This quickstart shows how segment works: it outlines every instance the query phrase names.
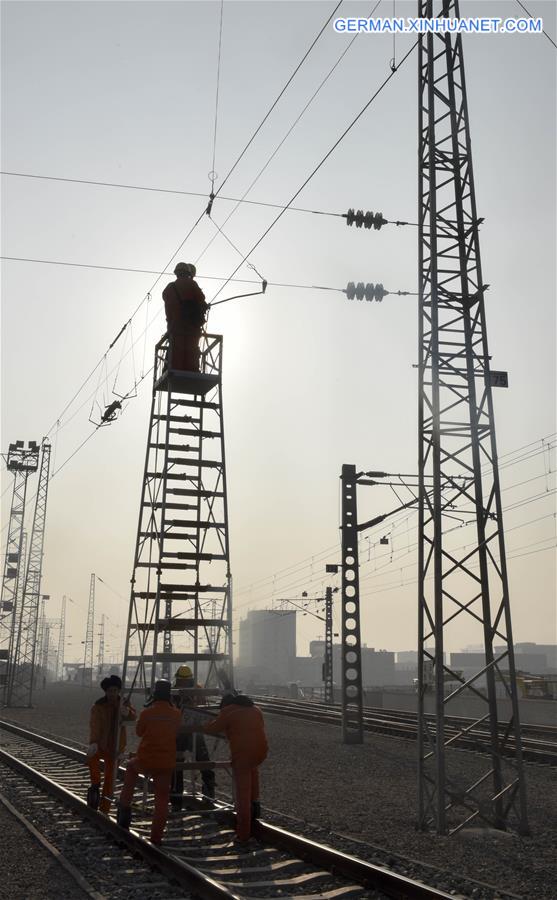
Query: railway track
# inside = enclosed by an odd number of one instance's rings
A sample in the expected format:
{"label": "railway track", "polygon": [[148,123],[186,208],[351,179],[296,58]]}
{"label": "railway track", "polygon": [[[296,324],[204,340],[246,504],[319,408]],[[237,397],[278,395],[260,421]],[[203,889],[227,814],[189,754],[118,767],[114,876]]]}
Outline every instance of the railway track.
{"label": "railway track", "polygon": [[445,898],[466,896],[455,891],[447,893],[384,867],[370,863],[262,821],[256,823],[254,845],[246,852],[239,852],[233,841],[234,814],[222,803],[205,809],[199,804],[170,816],[163,848],[154,847],[148,840],[152,806],[149,801],[145,809],[135,804],[132,832],[125,832],[109,817],[88,808],[83,799],[89,782],[84,752],[10,723],[0,721],[0,765],[3,789],[11,803],[25,814],[65,854],[93,888],[92,896],[114,900],[171,900],[181,897],[233,898],[255,900],[262,898],[287,897],[335,900],[352,897],[389,898]]}
{"label": "railway track", "polygon": [[[339,704],[329,705],[320,702],[292,700],[283,698],[251,695],[260,708],[266,712],[326,724],[341,725],[341,708]],[[410,711],[364,707],[363,716],[363,726],[365,731],[387,734],[398,737],[415,740],[417,736],[417,714]],[[526,761],[546,765],[557,766],[557,727],[545,725],[523,725],[521,727],[523,756]],[[486,725],[472,727],[475,720],[453,716],[446,719],[446,734],[456,749],[464,749],[479,752],[489,752],[489,734]],[[509,737],[504,748],[504,753],[510,757],[514,756],[514,743]],[[434,716],[428,716],[429,720],[434,721]]]}

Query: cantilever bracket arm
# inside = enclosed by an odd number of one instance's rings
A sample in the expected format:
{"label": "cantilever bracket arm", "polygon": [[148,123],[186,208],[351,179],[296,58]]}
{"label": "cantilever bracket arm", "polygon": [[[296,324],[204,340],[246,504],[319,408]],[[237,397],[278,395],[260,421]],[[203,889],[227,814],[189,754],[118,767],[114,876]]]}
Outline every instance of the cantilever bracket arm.
{"label": "cantilever bracket arm", "polygon": [[366,522],[357,525],[357,531],[359,532],[372,527],[384,521],[384,520],[401,511],[412,507],[416,505],[418,501],[417,497],[407,503],[403,504],[390,512],[376,517]]}
{"label": "cantilever bracket arm", "polygon": [[217,305],[230,301],[230,300],[248,297],[258,295],[265,294],[268,282],[264,279],[262,282],[262,288],[260,291],[247,293],[233,296],[208,304],[210,308]]}

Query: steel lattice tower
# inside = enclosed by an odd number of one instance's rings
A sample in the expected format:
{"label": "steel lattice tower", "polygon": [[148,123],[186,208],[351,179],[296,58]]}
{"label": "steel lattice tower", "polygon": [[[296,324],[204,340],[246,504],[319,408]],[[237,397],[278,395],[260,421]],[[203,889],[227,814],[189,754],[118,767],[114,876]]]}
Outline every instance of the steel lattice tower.
{"label": "steel lattice tower", "polygon": [[90,585],[87,620],[86,633],[84,651],[84,664],[82,676],[82,685],[92,687],[93,681],[93,668],[94,624],[95,586],[96,576],[93,572],[90,577]]}
{"label": "steel lattice tower", "polygon": [[56,676],[57,680],[64,680],[64,664],[65,642],[65,631],[66,609],[66,595],[63,595],[62,599],[60,625],[58,645],[57,656],[57,667]]}
{"label": "steel lattice tower", "polygon": [[152,399],[132,582],[123,678],[131,683],[130,689],[147,691],[157,677],[170,677],[172,669],[181,664],[189,664],[197,681],[209,690],[217,686],[220,668],[232,685],[232,609],[222,391],[222,336],[204,335],[201,344],[201,374],[166,369],[168,342],[166,336],[156,345]]}
{"label": "steel lattice tower", "polygon": [[[461,36],[432,32],[419,38],[419,219],[420,227],[419,400],[419,464],[420,486],[419,545],[419,828],[435,828],[440,834],[451,833],[469,823],[486,822],[500,828],[511,826],[527,832],[525,783],[523,770],[492,395],[492,376],[488,350],[479,241],[479,227],[474,188],[466,90]],[[452,770],[453,762],[444,723],[452,708],[451,701],[464,693],[478,704],[474,729],[485,729],[491,737],[491,756],[483,775],[470,785]],[[445,644],[458,641],[463,622],[476,625],[486,658],[472,678],[451,671],[445,660]],[[457,513],[471,522],[466,549],[449,533]],[[458,0],[443,0],[441,16],[459,18]],[[434,724],[426,717],[429,674],[433,675]],[[431,0],[419,0],[419,15],[429,19],[438,14]],[[445,676],[461,683],[445,697]],[[514,741],[514,759],[504,758],[505,744]],[[511,712],[505,716],[501,691]],[[428,474],[434,488],[424,486]]]}
{"label": "steel lattice tower", "polygon": [[6,701],[15,637],[15,628],[17,620],[17,606],[18,590],[22,588],[25,566],[25,561],[22,551],[22,541],[28,477],[38,469],[39,448],[36,442],[29,442],[28,449],[25,449],[23,440],[10,444],[8,453],[5,458],[8,470],[14,474],[14,480],[0,602],[0,684],[3,694],[3,702]]}
{"label": "steel lattice tower", "polygon": [[51,446],[47,441],[43,441],[41,462],[28,558],[26,563],[24,584],[17,617],[14,646],[8,681],[8,688],[6,702],[8,706],[31,706],[34,680],[34,669],[44,546]]}
{"label": "steel lattice tower", "polygon": [[105,639],[105,615],[102,613],[99,631],[99,644],[97,658],[97,676],[102,677],[104,665]]}

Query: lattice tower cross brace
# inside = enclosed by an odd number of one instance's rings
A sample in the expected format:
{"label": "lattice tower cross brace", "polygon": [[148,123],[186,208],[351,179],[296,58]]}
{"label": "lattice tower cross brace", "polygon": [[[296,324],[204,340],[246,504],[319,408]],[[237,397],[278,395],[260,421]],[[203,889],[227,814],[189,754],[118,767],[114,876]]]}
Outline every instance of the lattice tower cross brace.
{"label": "lattice tower cross brace", "polygon": [[84,663],[82,679],[83,686],[92,687],[93,680],[93,654],[94,630],[95,583],[96,577],[93,572],[90,577],[90,585],[87,621],[85,642],[84,655]]}
{"label": "lattice tower cross brace", "polygon": [[[483,822],[503,828],[512,823],[527,832],[526,801],[513,647],[486,324],[477,217],[461,35],[429,33],[419,37],[419,465],[420,490],[419,529],[419,616],[418,678],[419,828],[452,833],[470,822]],[[450,773],[453,757],[446,749],[445,717],[452,701],[466,689],[485,704],[478,721],[490,731],[491,757],[486,773],[468,787]],[[466,681],[444,663],[445,636],[455,618],[461,631],[462,617],[482,630],[486,664]],[[461,507],[470,513],[476,531],[465,550],[454,547],[448,532],[455,524],[448,514]],[[426,713],[427,670],[434,672],[435,725],[429,724]],[[497,698],[496,679],[503,685],[513,713],[505,726]],[[509,735],[515,739],[512,773],[507,776],[502,748]],[[459,0],[443,0],[440,16],[459,19]],[[419,0],[419,16],[430,19],[440,13],[432,0]],[[445,698],[445,674],[464,683]],[[478,689],[479,678],[486,681],[486,693]],[[425,478],[433,477],[433,489],[426,489]],[[495,640],[504,650],[495,654]]]}

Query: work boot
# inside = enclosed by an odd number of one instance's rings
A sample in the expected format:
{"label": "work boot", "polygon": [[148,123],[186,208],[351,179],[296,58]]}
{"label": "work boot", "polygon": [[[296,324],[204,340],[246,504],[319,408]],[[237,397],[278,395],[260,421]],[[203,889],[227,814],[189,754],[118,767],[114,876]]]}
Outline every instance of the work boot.
{"label": "work boot", "polygon": [[181,811],[183,807],[183,794],[173,794],[170,798],[171,808],[175,811]]}
{"label": "work boot", "polygon": [[117,814],[116,818],[117,824],[125,830],[129,830],[131,823],[131,807],[123,807],[119,805],[117,809]]}
{"label": "work boot", "polygon": [[99,808],[101,812],[107,815],[110,813],[111,801],[109,797],[103,796],[100,802],[100,806]]}
{"label": "work boot", "polygon": [[251,808],[251,816],[252,822],[259,819],[261,815],[261,805],[259,800],[254,800],[256,801],[252,801]]}
{"label": "work boot", "polygon": [[86,800],[88,807],[96,810],[99,808],[100,798],[100,784],[94,784],[89,787],[87,791]]}
{"label": "work boot", "polygon": [[202,790],[203,796],[208,799],[213,800],[215,799],[215,787],[214,783],[204,783]]}

